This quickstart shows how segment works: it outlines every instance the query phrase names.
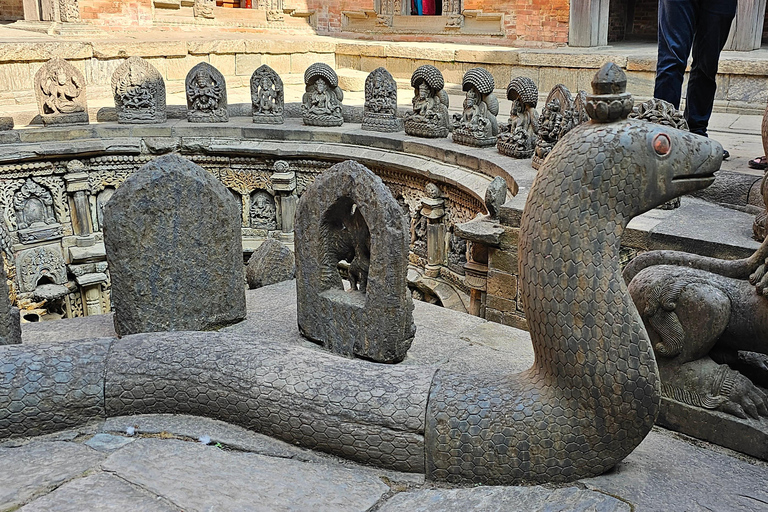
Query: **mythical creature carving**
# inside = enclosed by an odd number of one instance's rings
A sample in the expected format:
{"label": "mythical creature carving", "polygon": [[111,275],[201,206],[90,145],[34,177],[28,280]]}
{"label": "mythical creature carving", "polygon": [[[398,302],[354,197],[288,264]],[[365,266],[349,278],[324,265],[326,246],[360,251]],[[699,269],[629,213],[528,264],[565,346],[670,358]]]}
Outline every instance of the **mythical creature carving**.
{"label": "mythical creature carving", "polygon": [[306,93],[303,95],[302,106],[304,124],[314,126],[341,126],[343,122],[342,106],[343,92],[338,86],[338,77],[334,70],[328,65],[324,63],[314,63],[307,68],[304,77]]}
{"label": "mythical creature carving", "polygon": [[119,123],[162,123],[166,121],[166,97],[164,81],[159,72],[147,61],[139,57],[130,57],[127,61],[120,65],[112,75],[111,83]]}
{"label": "mythical creature carving", "polygon": [[365,100],[363,116],[362,129],[385,132],[396,132],[403,129],[402,119],[397,119],[397,85],[391,74],[384,67],[379,67],[369,74],[365,83]]}
{"label": "mythical creature carving", "polygon": [[346,201],[342,201],[334,208],[328,211],[322,222],[321,230],[323,234],[326,246],[326,258],[327,271],[331,272],[336,269],[341,261],[346,261],[348,265],[348,273],[351,289],[365,293],[367,288],[370,262],[370,234],[366,223],[356,204]]}
{"label": "mythical creature carving", "polygon": [[253,122],[263,124],[282,124],[284,121],[284,90],[283,83],[279,75],[270,67],[266,65],[261,65],[252,75],[250,80],[252,107]]}
{"label": "mythical creature carving", "polygon": [[[661,372],[664,396],[695,406],[722,411],[742,418],[768,416],[768,396],[757,386],[768,387],[768,241],[764,241],[760,248],[750,257],[742,260],[723,260],[674,251],[654,251],[641,254],[629,263],[624,272],[624,278],[651,337]],[[744,370],[751,378],[736,370]]]}
{"label": "mythical creature carving", "polygon": [[206,62],[201,62],[192,68],[186,77],[185,84],[187,103],[187,121],[192,122],[228,122],[227,93],[225,79],[219,71]]}
{"label": "mythical creature carving", "polygon": [[551,91],[548,96],[539,121],[539,131],[531,166],[535,169],[539,169],[543,162],[556,143],[578,123],[574,120],[575,106],[573,97],[568,89],[563,84],[558,84]]}
{"label": "mythical creature carving", "polygon": [[85,93],[85,80],[81,72],[68,62],[59,58],[53,58],[40,68],[35,76],[35,88],[40,114],[44,125],[59,124],[69,124],[88,123],[88,117]]}
{"label": "mythical creature carving", "polygon": [[466,72],[463,78],[462,87],[466,94],[465,100],[463,104],[463,114],[454,114],[454,128],[452,137],[454,142],[466,145],[482,147],[496,145],[499,130],[496,116],[499,110],[498,100],[493,93],[495,83],[492,75],[485,68],[472,68]]}
{"label": "mythical creature carving", "polygon": [[413,111],[406,114],[404,125],[406,133],[410,135],[429,138],[442,138],[447,136],[451,126],[448,112],[449,98],[444,89],[444,78],[438,69],[431,65],[423,65],[415,70],[411,78],[411,84],[414,89],[414,97],[412,101]]}
{"label": "mythical creature carving", "polygon": [[497,141],[497,148],[500,153],[516,158],[530,158],[533,154],[538,139],[539,117],[536,107],[538,102],[538,89],[532,79],[521,76],[511,80],[507,88],[507,98],[512,102],[508,124],[502,127]]}

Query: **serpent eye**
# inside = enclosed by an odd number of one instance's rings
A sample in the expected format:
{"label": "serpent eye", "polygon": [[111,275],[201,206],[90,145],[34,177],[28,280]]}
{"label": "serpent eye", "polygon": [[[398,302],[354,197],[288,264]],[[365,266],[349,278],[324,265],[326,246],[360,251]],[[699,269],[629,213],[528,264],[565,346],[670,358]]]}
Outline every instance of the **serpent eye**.
{"label": "serpent eye", "polygon": [[669,154],[671,147],[671,142],[669,136],[663,133],[655,135],[652,143],[654,151],[659,155],[662,156]]}

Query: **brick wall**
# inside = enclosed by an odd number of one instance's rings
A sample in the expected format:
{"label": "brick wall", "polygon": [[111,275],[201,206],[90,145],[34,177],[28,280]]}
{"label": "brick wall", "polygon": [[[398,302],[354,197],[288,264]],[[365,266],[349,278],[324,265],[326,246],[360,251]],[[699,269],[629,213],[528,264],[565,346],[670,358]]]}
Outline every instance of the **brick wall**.
{"label": "brick wall", "polygon": [[321,33],[337,32],[341,31],[341,11],[347,11],[374,10],[374,0],[297,0],[299,1],[286,0],[284,4],[285,8],[295,8],[301,10],[307,9],[315,11],[317,22],[317,31]]}
{"label": "brick wall", "polygon": [[609,21],[608,42],[624,41],[626,34],[627,14],[627,0],[610,0],[609,9]]}
{"label": "brick wall", "polygon": [[0,21],[13,21],[23,19],[23,0],[0,0]]}
{"label": "brick wall", "polygon": [[658,30],[658,0],[636,0],[635,7],[632,30],[632,34],[635,36],[655,38]]}
{"label": "brick wall", "polygon": [[[517,39],[523,41],[542,41],[560,43],[567,43],[568,39],[570,6],[570,0],[516,0],[511,3],[512,7],[506,7],[507,11],[511,10],[515,18]],[[501,5],[510,5],[510,2],[497,2]]]}
{"label": "brick wall", "polygon": [[152,22],[152,0],[79,0],[80,12],[82,19],[98,25],[122,26],[137,25],[150,25]]}

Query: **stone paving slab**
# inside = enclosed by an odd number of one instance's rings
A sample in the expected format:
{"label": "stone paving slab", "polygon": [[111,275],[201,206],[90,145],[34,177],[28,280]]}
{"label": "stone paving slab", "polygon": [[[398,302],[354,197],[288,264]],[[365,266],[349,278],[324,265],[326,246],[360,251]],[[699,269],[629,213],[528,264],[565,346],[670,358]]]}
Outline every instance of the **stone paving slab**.
{"label": "stone paving slab", "polygon": [[768,510],[768,464],[707,443],[696,441],[660,428],[654,428],[647,438],[624,460],[612,471],[603,475],[581,481],[587,486],[615,496],[619,496],[636,506],[636,510],[644,512],[695,511],[750,512]]}
{"label": "stone paving slab", "polygon": [[632,506],[615,498],[598,492],[571,487],[556,489],[551,489],[541,486],[529,487],[511,486],[509,487],[484,487],[468,489],[436,490],[423,490],[397,494],[382,507],[377,512],[398,512],[402,511],[417,512],[474,511],[494,512],[632,512]]}
{"label": "stone paving slab", "polygon": [[127,512],[181,512],[181,510],[162,499],[126,482],[122,479],[106,473],[98,473],[68,483],[60,487],[51,493],[38,499],[19,509],[22,512]]}
{"label": "stone paving slab", "polygon": [[378,478],[335,466],[303,463],[288,459],[272,458],[256,454],[225,451],[218,448],[197,443],[174,440],[142,439],[113,454],[103,463],[103,468],[156,494],[164,496],[186,512],[200,512],[212,510],[267,512],[302,510],[337,512],[367,510],[389,491],[389,487]]}
{"label": "stone paving slab", "polygon": [[0,479],[0,510],[5,511],[21,505],[35,497],[45,494],[69,480],[79,476],[88,470],[96,466],[107,456],[85,446],[70,442],[33,442],[16,448],[0,448],[0,467],[3,473]]}

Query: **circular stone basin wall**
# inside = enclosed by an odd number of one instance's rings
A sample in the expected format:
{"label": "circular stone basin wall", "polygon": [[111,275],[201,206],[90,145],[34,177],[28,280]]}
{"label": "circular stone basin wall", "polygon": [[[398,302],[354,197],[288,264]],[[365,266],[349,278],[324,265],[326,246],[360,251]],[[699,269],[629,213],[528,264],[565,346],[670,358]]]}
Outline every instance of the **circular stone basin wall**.
{"label": "circular stone basin wall", "polygon": [[[268,237],[277,238],[291,247],[293,240],[291,211],[286,211],[284,196],[301,195],[311,181],[335,163],[352,158],[378,174],[402,206],[411,226],[411,264],[417,277],[429,263],[426,234],[418,227],[425,223],[422,200],[435,194],[434,185],[444,203],[445,245],[439,279],[443,296],[447,288],[459,310],[470,290],[463,281],[467,247],[453,236],[453,226],[487,212],[482,197],[493,176],[503,176],[512,195],[518,190],[508,167],[513,161],[493,151],[463,147],[446,140],[422,140],[400,133],[388,134],[365,132],[352,122],[337,128],[304,127],[297,119],[288,118],[284,125],[266,127],[252,124],[249,119],[233,118],[229,123],[192,124],[180,119],[152,125],[127,125],[104,123],[80,126],[18,129],[0,133],[0,199],[6,248],[13,256],[16,294],[19,299],[39,300],[35,276],[50,276],[43,281],[66,287],[67,293],[55,301],[49,301],[47,308],[57,316],[76,317],[108,312],[111,308],[109,275],[101,235],[103,206],[124,180],[144,164],[162,154],[176,152],[195,162],[218,178],[241,204],[243,245],[246,257]],[[20,206],[22,197],[29,203],[26,212]]]}

